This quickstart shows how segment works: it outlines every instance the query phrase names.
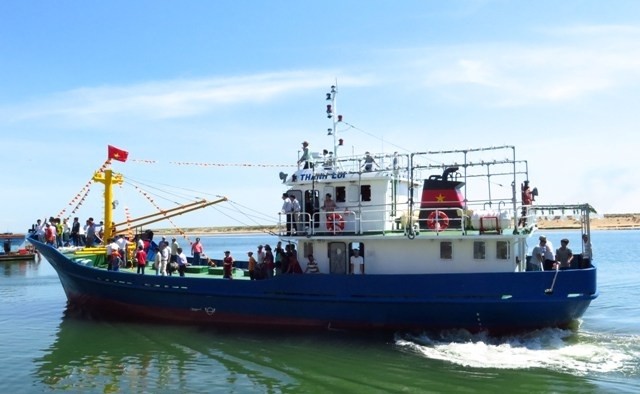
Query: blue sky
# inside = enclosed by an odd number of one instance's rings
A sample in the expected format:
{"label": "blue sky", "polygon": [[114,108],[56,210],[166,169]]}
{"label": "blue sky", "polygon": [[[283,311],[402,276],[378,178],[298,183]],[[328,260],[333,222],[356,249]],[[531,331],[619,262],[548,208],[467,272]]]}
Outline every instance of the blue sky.
{"label": "blue sky", "polygon": [[[187,197],[225,195],[235,203],[174,219],[177,227],[266,224],[277,219],[282,189],[277,172],[291,172],[303,139],[316,150],[330,147],[324,97],[330,86],[339,81],[338,110],[354,128],[344,132],[345,146],[352,152],[414,149],[429,150],[515,144],[519,158],[528,160],[532,184],[540,189],[539,203],[590,202],[601,213],[635,212],[640,197],[638,144],[640,89],[640,2],[634,1],[196,1],[6,1],[0,2],[0,122],[4,187],[1,195],[0,231],[24,231],[37,218],[71,212],[70,203],[104,161],[108,144],[130,151],[129,162],[113,164],[113,169],[138,185],[138,189],[129,184],[116,189],[116,221],[123,221],[126,215],[139,216],[186,202]],[[74,216],[102,218],[101,189],[96,184]],[[210,166],[180,165],[176,163],[254,164],[250,166]]]}

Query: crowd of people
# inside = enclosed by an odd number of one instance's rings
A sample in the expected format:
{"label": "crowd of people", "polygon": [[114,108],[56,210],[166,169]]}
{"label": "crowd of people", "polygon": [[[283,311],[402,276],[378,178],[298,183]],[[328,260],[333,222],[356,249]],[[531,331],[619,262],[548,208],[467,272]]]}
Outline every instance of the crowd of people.
{"label": "crowd of people", "polygon": [[582,234],[583,252],[578,260],[569,247],[569,239],[564,238],[560,240],[561,246],[554,251],[553,245],[545,235],[540,235],[538,245],[533,249],[530,261],[528,262],[527,271],[536,271],[563,270],[571,268],[587,268],[591,265],[592,251],[592,245],[587,234]]}
{"label": "crowd of people", "polygon": [[72,223],[70,224],[67,218],[62,219],[54,217],[50,217],[47,219],[38,219],[29,231],[31,237],[56,248],[67,247],[71,246],[78,247],[86,246],[90,247],[102,244],[105,230],[105,226],[103,221],[96,223],[92,217],[86,220],[84,225],[81,225],[78,217],[74,218]]}

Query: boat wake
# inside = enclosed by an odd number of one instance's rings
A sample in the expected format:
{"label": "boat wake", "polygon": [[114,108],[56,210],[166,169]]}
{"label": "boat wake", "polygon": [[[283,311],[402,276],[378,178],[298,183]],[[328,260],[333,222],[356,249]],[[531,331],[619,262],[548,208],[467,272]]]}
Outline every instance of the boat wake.
{"label": "boat wake", "polygon": [[396,334],[395,343],[399,348],[433,360],[440,360],[466,367],[485,369],[525,369],[540,368],[582,376],[592,373],[620,373],[626,375],[635,375],[640,373],[640,337],[636,335],[621,336],[549,328],[515,336],[501,337],[492,337],[485,334],[471,334],[465,331],[451,331],[434,334],[413,335],[409,334]]}

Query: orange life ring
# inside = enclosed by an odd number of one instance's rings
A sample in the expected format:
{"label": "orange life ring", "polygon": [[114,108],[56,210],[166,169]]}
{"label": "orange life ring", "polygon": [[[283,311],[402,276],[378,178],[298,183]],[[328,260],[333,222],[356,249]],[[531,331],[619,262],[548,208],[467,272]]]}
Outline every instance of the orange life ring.
{"label": "orange life ring", "polygon": [[338,233],[344,230],[345,223],[344,219],[341,214],[336,213],[332,213],[327,215],[326,226],[329,231],[336,233]]}
{"label": "orange life ring", "polygon": [[427,219],[427,226],[431,229],[435,229],[436,231],[440,231],[444,230],[448,227],[449,223],[449,219],[445,212],[439,210],[435,210],[437,211],[432,211],[429,215]]}

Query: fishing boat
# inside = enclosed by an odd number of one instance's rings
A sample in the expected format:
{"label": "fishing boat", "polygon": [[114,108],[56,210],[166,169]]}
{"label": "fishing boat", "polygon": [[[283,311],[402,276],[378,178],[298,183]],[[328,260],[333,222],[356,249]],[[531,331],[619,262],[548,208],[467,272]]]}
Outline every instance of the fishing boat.
{"label": "fishing boat", "polygon": [[[577,224],[577,239],[590,238],[590,214],[596,212],[588,203],[540,205],[523,196],[530,191],[527,161],[517,157],[514,145],[438,151],[344,155],[338,129],[343,118],[335,113],[336,87],[327,94],[327,115],[332,123],[333,152],[323,155],[305,152],[293,174],[279,173],[284,188],[283,209],[277,224],[278,234],[283,243],[296,245],[300,262],[313,255],[320,274],[278,274],[263,280],[250,280],[241,268],[229,279],[222,279],[219,268],[195,267],[185,276],[138,275],[129,270],[107,271],[85,254],[68,255],[33,239],[32,244],[55,267],[70,304],[106,315],[127,319],[196,324],[379,330],[431,330],[458,329],[496,334],[524,331],[547,327],[573,327],[597,296],[596,270],[588,250],[575,251],[570,265],[543,270],[531,252],[540,237],[536,222],[539,217],[550,214],[570,216]],[[105,207],[111,206],[111,200],[105,200]]]}
{"label": "fishing boat", "polygon": [[33,260],[36,258],[36,254],[31,247],[25,247],[26,234],[5,232],[5,233],[0,234],[0,240],[2,240],[3,246],[2,251],[0,251],[0,261],[20,261]]}

